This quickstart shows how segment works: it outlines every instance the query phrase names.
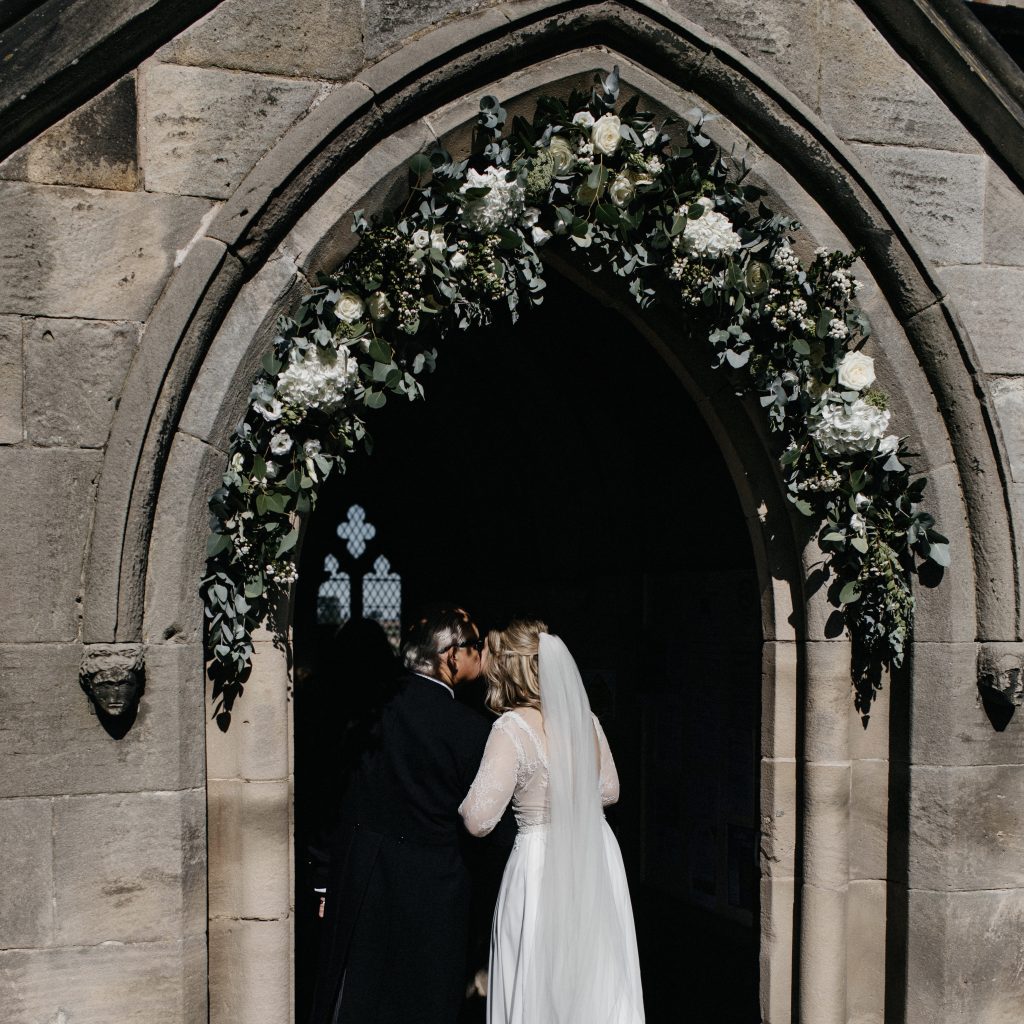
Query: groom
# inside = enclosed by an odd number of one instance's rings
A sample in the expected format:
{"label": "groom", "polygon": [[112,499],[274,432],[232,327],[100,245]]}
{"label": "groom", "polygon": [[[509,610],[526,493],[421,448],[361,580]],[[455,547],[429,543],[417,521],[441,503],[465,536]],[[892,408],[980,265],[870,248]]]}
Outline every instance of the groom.
{"label": "groom", "polygon": [[479,766],[489,727],[487,719],[455,700],[454,687],[480,677],[483,642],[474,623],[463,609],[442,609],[419,618],[406,633],[402,650],[406,671],[382,711],[344,803],[340,826],[333,837],[325,904],[325,922],[311,1024],[455,1024],[465,992],[465,962],[471,891],[457,809],[465,796]]}

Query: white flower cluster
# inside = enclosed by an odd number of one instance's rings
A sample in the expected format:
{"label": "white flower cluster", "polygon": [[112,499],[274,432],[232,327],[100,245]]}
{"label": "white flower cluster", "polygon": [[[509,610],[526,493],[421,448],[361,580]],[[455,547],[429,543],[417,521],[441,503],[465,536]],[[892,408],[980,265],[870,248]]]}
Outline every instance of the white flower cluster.
{"label": "white flower cluster", "polygon": [[808,306],[806,301],[800,298],[794,298],[790,302],[779,305],[776,309],[771,320],[772,326],[779,331],[785,330],[791,325],[795,325],[806,332],[814,330],[814,322],[806,316]]}
{"label": "white flower cluster", "polygon": [[848,270],[837,268],[830,273],[828,281],[830,289],[839,297],[848,298],[860,290],[861,282],[855,280]]}
{"label": "white flower cluster", "polygon": [[[890,411],[879,409],[862,398],[857,398],[854,402],[847,404],[841,401],[826,401],[821,410],[819,420],[812,433],[822,451],[828,454],[840,455],[871,450],[885,435],[889,425]],[[829,398],[837,397],[832,393]]]}
{"label": "white flower cluster", "polygon": [[[681,244],[687,251],[712,258],[731,254],[740,248],[741,242],[739,235],[734,231],[730,220],[724,215],[713,210],[713,201],[705,196],[697,201],[706,211],[696,220],[688,220],[681,236]],[[686,207],[677,212],[680,217],[687,217]]]}
{"label": "white flower cluster", "polygon": [[297,349],[292,351],[288,365],[280,375],[277,384],[277,396],[284,405],[299,410],[318,408],[330,413],[344,402],[357,377],[357,361],[346,348],[337,349],[319,346],[304,354]]}
{"label": "white flower cluster", "polygon": [[799,259],[796,254],[788,244],[784,244],[776,249],[771,258],[771,263],[774,268],[790,273],[796,273],[799,269]]}
{"label": "white flower cluster", "polygon": [[845,321],[837,318],[832,318],[829,323],[829,329],[828,333],[829,337],[838,340],[842,340],[848,337],[849,331]]}
{"label": "white flower cluster", "polygon": [[463,217],[470,227],[483,234],[493,233],[518,221],[524,210],[524,189],[514,180],[506,181],[507,170],[492,165],[481,173],[469,168],[465,182],[459,190],[463,193],[470,189],[486,187],[490,189],[487,195],[467,202]]}

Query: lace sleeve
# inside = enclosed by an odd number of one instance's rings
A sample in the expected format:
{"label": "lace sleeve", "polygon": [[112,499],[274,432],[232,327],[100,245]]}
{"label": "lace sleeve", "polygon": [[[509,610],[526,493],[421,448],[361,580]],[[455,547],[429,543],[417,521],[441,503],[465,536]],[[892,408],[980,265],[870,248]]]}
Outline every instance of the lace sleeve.
{"label": "lace sleeve", "polygon": [[600,790],[602,807],[617,803],[620,793],[620,786],[618,774],[608,741],[599,720],[595,715],[594,720],[600,751]]}
{"label": "lace sleeve", "polygon": [[481,838],[491,832],[500,820],[513,794],[517,777],[517,751],[512,739],[502,727],[500,718],[492,727],[477,774],[465,799],[458,808],[468,832]]}

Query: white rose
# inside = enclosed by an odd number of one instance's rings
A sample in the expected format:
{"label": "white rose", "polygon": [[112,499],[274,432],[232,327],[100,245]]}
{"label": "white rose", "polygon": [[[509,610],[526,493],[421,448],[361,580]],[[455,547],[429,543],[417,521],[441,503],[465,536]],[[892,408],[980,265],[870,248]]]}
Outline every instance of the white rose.
{"label": "white rose", "polygon": [[393,312],[393,308],[385,293],[381,291],[375,291],[369,297],[367,301],[370,314],[374,320],[383,320]]}
{"label": "white rose", "polygon": [[879,453],[884,454],[893,454],[897,452],[899,444],[899,436],[891,434],[882,438],[879,443],[878,448]]}
{"label": "white rose", "polygon": [[871,386],[875,380],[874,363],[872,358],[860,352],[848,352],[839,363],[837,379],[840,386],[848,390],[861,391]]}
{"label": "white rose", "polygon": [[440,250],[444,250],[446,246],[443,229],[439,227],[434,227],[430,233],[430,239],[431,247]]}
{"label": "white rose", "polygon": [[591,132],[591,141],[596,152],[609,157],[615,153],[621,140],[620,132],[621,122],[617,116],[610,114],[605,114],[592,125]]}
{"label": "white rose", "polygon": [[615,177],[608,189],[608,195],[614,205],[618,207],[625,207],[632,199],[635,193],[634,183],[627,175],[621,174]]}
{"label": "white rose", "polygon": [[556,136],[551,139],[548,148],[548,152],[553,162],[555,176],[562,176],[571,173],[575,166],[575,156],[569,143],[560,136]]}
{"label": "white rose", "polygon": [[283,431],[278,431],[272,435],[270,442],[270,450],[273,454],[278,456],[286,454],[292,448],[292,441],[288,434]]}
{"label": "white rose", "polygon": [[352,323],[360,319],[363,315],[365,308],[363,300],[355,291],[346,290],[341,292],[335,307],[335,312],[341,320],[347,323]]}
{"label": "white rose", "polygon": [[531,227],[531,239],[534,246],[537,247],[544,245],[552,236],[551,232],[538,226]]}
{"label": "white rose", "polygon": [[659,133],[657,129],[653,126],[644,131],[642,138],[643,144],[649,147],[654,145],[657,140]]}
{"label": "white rose", "polygon": [[576,113],[573,117],[573,123],[581,126],[585,128],[590,128],[595,124],[595,120],[592,114],[588,111],[583,110]]}
{"label": "white rose", "polygon": [[460,251],[452,255],[450,262],[452,269],[457,270],[461,270],[466,266],[467,260],[466,254]]}
{"label": "white rose", "polygon": [[424,229],[419,229],[412,234],[412,242],[414,246],[419,249],[426,249],[430,244],[430,234]]}

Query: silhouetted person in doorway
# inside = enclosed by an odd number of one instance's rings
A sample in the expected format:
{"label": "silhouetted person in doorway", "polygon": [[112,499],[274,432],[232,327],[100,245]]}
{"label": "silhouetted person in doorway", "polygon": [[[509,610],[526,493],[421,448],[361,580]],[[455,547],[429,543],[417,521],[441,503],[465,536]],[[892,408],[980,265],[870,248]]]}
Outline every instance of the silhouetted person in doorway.
{"label": "silhouetted person in doorway", "polygon": [[443,609],[416,619],[403,639],[405,672],[382,709],[376,730],[358,766],[331,847],[324,925],[311,1024],[455,1024],[465,993],[465,966],[471,887],[458,808],[478,768],[489,729],[488,720],[454,700],[454,687],[479,677],[483,641],[468,614],[460,609]]}

